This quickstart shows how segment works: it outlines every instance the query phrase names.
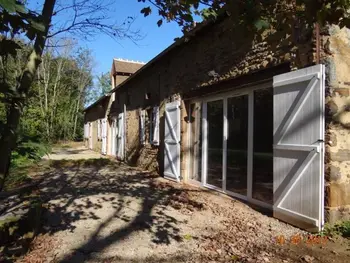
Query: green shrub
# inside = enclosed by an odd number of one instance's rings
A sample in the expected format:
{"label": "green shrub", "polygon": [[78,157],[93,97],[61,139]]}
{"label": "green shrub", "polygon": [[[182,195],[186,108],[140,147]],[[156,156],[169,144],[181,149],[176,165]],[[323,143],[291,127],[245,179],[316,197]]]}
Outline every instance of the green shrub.
{"label": "green shrub", "polygon": [[12,154],[12,167],[22,167],[33,163],[38,161],[46,154],[50,152],[50,146],[47,144],[42,142],[26,141],[21,141],[18,146]]}
{"label": "green shrub", "polygon": [[41,142],[34,137],[26,137],[21,139],[18,144],[16,148],[12,153],[11,158],[11,165],[10,169],[9,174],[6,179],[5,185],[5,189],[10,189],[19,185],[20,184],[31,182],[31,178],[28,176],[28,172],[33,165],[39,161],[46,154],[50,152],[51,148],[47,143]]}
{"label": "green shrub", "polygon": [[350,221],[341,221],[343,222],[338,222],[332,225],[326,225],[323,231],[323,234],[330,236],[339,235],[348,238],[350,237]]}

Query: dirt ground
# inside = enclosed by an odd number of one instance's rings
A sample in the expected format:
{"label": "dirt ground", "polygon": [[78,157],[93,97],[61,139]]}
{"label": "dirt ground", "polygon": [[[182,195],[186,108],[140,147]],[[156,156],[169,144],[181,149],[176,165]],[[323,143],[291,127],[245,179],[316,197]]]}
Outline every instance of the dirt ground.
{"label": "dirt ground", "polygon": [[[198,188],[175,183],[151,176],[145,171],[106,159],[95,159],[103,157],[82,147],[58,149],[48,157],[56,161],[53,170],[45,175],[45,179],[40,186],[40,191],[47,201],[42,233],[34,241],[31,249],[19,262],[169,262],[350,262],[349,240],[340,238],[326,239],[316,236],[310,237],[307,233],[275,219],[237,200]],[[79,159],[86,161],[75,161]]]}

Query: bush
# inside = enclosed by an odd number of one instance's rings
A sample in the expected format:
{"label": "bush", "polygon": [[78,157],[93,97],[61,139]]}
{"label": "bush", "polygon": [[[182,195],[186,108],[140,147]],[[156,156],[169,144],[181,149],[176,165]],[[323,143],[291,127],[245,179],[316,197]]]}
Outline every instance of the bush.
{"label": "bush", "polygon": [[46,154],[50,152],[50,147],[48,144],[41,142],[41,143],[30,141],[22,141],[18,146],[14,152],[13,150],[12,157],[12,167],[21,167],[38,161]]}
{"label": "bush", "polygon": [[46,154],[50,152],[51,148],[47,143],[41,142],[32,137],[25,137],[27,138],[22,138],[17,147],[12,153],[11,160],[11,165],[10,170],[5,182],[5,189],[9,190],[10,189],[16,187],[21,184],[30,182],[32,179],[28,175],[29,170],[31,169],[36,162],[40,161],[42,157]]}
{"label": "bush", "polygon": [[348,238],[350,237],[350,221],[343,221],[341,222],[336,223],[333,225],[326,225],[323,232],[326,235],[330,236],[339,235]]}

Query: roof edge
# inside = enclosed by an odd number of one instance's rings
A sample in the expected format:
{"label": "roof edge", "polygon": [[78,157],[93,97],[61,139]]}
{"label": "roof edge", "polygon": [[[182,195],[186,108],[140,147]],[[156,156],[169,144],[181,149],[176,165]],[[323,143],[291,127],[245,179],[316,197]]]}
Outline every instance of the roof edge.
{"label": "roof edge", "polygon": [[114,88],[110,91],[111,93],[122,87],[124,85],[130,81],[146,69],[155,62],[177,47],[189,41],[188,37],[189,38],[193,37],[199,32],[200,32],[207,27],[221,21],[223,19],[231,15],[230,14],[230,13],[223,9],[222,8],[222,12],[218,15],[216,19],[210,19],[203,22],[192,30],[187,33],[177,40],[172,44],[165,49],[148,62],[142,67],[133,74],[127,79]]}
{"label": "roof edge", "polygon": [[146,62],[138,61],[131,60],[119,58],[113,58],[114,61],[124,62],[138,64],[143,65],[147,64]]}
{"label": "roof edge", "polygon": [[94,107],[95,106],[100,102],[107,97],[110,97],[112,93],[112,91],[110,91],[99,98],[93,103],[84,109],[83,108],[83,112],[85,112],[89,109]]}

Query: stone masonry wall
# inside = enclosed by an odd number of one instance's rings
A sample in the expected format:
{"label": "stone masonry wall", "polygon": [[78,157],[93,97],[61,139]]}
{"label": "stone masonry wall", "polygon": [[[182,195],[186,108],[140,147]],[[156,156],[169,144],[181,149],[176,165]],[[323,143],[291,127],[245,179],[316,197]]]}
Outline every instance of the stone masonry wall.
{"label": "stone masonry wall", "polygon": [[[91,122],[92,124],[92,140],[93,140],[92,144],[93,150],[100,152],[101,152],[102,146],[102,140],[98,140],[97,135],[97,128],[98,126],[97,121],[100,119],[105,118],[105,117],[107,113],[109,102],[109,97],[106,97],[106,98],[96,105],[95,105],[89,109],[85,112],[84,123]],[[88,140],[84,140],[86,148],[87,147],[89,147],[89,142]]]}
{"label": "stone masonry wall", "polygon": [[[301,48],[296,51],[290,47],[294,44],[288,39],[281,37],[273,37],[272,32],[270,35],[258,36],[243,27],[235,26],[235,22],[230,16],[206,27],[202,30],[198,31],[194,37],[188,37],[185,42],[170,51],[152,64],[125,83],[116,90],[116,101],[112,104],[111,115],[116,115],[122,111],[125,103],[128,112],[126,118],[127,123],[126,132],[126,157],[129,162],[158,172],[162,175],[162,169],[164,146],[162,142],[159,147],[148,144],[140,145],[139,134],[139,109],[143,109],[160,106],[160,133],[161,143],[164,136],[164,104],[175,99],[186,97],[189,93],[209,87],[214,84],[224,82],[228,83],[230,79],[236,79],[241,76],[253,74],[261,70],[275,67],[284,63],[291,63],[287,71],[293,68],[302,67],[313,64],[312,40],[304,38],[302,43],[298,43]],[[182,158],[186,153],[187,149],[186,140],[186,119],[187,113],[183,104],[182,109]],[[182,162],[182,170],[186,170],[186,164]],[[213,87],[210,92],[214,92],[217,86]],[[208,74],[212,70],[215,76]],[[236,87],[231,85],[231,90]]]}
{"label": "stone masonry wall", "polygon": [[[162,142],[164,135],[164,106],[166,102],[170,102],[177,98],[183,98],[192,92],[209,88],[209,92],[213,92],[217,87],[218,83],[230,84],[230,79],[236,79],[242,76],[250,75],[265,69],[272,69],[276,66],[286,63],[290,65],[286,71],[292,68],[302,67],[313,64],[312,38],[301,38],[300,47],[297,51],[292,48],[293,44],[290,39],[279,36],[274,38],[274,33],[261,35],[256,35],[243,27],[235,26],[235,21],[230,16],[225,18],[197,32],[194,37],[188,37],[185,42],[177,46],[140,72],[118,88],[115,92],[118,99],[112,104],[111,115],[116,115],[123,111],[124,103],[127,109],[126,154],[127,160],[131,163],[162,173],[164,146]],[[139,109],[146,109],[155,106],[160,106],[160,133],[161,143],[159,147],[148,144],[140,145],[138,130],[139,126],[139,118],[138,113]],[[182,158],[188,149],[186,142],[186,120],[187,113],[183,104],[182,109]],[[186,170],[186,164],[182,163],[182,170]],[[228,85],[232,90],[236,86]],[[211,70],[215,76],[208,74]]]}
{"label": "stone masonry wall", "polygon": [[339,220],[350,219],[350,30],[345,28],[341,29],[336,26],[330,26],[324,30],[322,38],[322,62],[327,66],[326,83],[326,159],[326,198],[325,202],[326,210],[326,220],[333,223]]}

